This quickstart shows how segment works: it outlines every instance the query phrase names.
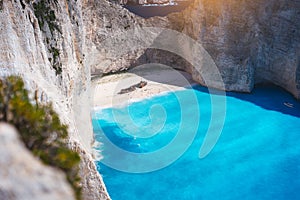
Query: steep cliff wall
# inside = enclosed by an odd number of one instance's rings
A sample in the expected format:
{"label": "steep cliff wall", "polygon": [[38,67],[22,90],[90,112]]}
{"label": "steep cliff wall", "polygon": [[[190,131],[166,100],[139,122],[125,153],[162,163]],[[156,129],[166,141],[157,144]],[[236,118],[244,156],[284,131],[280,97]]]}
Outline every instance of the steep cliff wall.
{"label": "steep cliff wall", "polygon": [[[136,59],[137,56],[142,53],[136,52],[131,52],[131,54],[124,55],[123,57],[117,57],[114,51],[117,47],[118,43],[113,41],[118,41],[118,35],[122,36],[121,35],[131,29],[135,27],[139,27],[143,23],[143,19],[135,16],[131,13],[125,9],[113,3],[107,1],[91,0],[83,0],[83,9],[84,23],[86,27],[86,40],[87,44],[88,52],[86,59],[91,67],[91,74],[98,74],[114,72],[125,70],[130,66],[129,62]],[[106,40],[110,40],[112,41],[103,45]]]}
{"label": "steep cliff wall", "polygon": [[[104,41],[113,35],[124,35],[133,29],[142,29],[148,26],[170,28],[186,34],[194,39],[206,49],[218,67],[224,81],[226,90],[231,91],[250,92],[255,84],[268,82],[281,86],[293,94],[296,98],[300,98],[299,48],[300,44],[300,2],[296,0],[287,1],[275,0],[244,0],[240,1],[234,0],[197,0],[187,9],[180,13],[175,13],[163,18],[156,17],[145,20],[133,15],[119,6],[102,1],[92,0],[87,2],[85,8],[92,3],[95,7],[89,7],[85,13],[85,23],[88,27],[87,40],[92,43],[88,46],[93,56],[92,72],[94,74],[109,73],[127,69],[138,64],[157,62],[192,72],[194,67],[179,57],[170,53],[156,50],[142,50],[129,52],[117,60],[116,55],[116,47],[124,41],[110,38],[111,43],[103,47]],[[141,45],[144,41],[127,41],[127,46]],[[204,85],[211,86],[203,81],[200,75],[194,75],[194,79]],[[139,31],[134,31],[135,36],[140,39]],[[92,17],[88,12],[95,13]]]}
{"label": "steep cliff wall", "polygon": [[89,65],[84,61],[85,47],[85,34],[82,15],[82,8],[81,1],[73,0],[46,0],[30,1],[20,0],[16,1],[6,0],[1,0],[0,3],[0,75],[4,76],[15,74],[22,76],[26,83],[26,87],[32,92],[36,91],[41,102],[51,101],[56,111],[60,114],[61,120],[69,126],[70,140],[70,146],[81,154],[81,174],[84,199],[107,199],[109,198],[105,189],[101,176],[98,174],[91,155],[91,144],[93,136],[90,120],[89,90],[90,82],[90,74]]}
{"label": "steep cliff wall", "polygon": [[269,82],[281,86],[293,94],[296,98],[300,98],[299,72],[300,38],[300,2],[296,0],[285,1],[277,0],[244,0],[240,1],[234,0],[196,0],[190,8],[181,13],[168,16],[173,28],[189,35],[201,43],[210,54],[217,65],[222,75],[227,90],[250,92],[255,84],[263,82]]}
{"label": "steep cliff wall", "polygon": [[155,30],[152,32],[145,32],[144,27],[168,27],[169,23],[166,18],[156,17],[146,20],[135,15],[119,5],[103,0],[83,0],[83,12],[84,24],[86,28],[86,45],[88,53],[85,58],[91,68],[91,75],[98,75],[123,71],[137,64],[136,62],[140,56],[144,54],[146,50],[145,46],[150,46],[158,34],[159,36],[159,31]]}

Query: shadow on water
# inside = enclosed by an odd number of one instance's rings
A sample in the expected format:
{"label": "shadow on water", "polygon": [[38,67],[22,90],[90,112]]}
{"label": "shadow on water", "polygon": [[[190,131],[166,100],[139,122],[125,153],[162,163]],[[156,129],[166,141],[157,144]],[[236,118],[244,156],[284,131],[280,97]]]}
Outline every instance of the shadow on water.
{"label": "shadow on water", "polygon": [[[269,84],[271,85],[259,85],[255,87],[251,93],[226,92],[226,96],[236,98],[241,100],[250,102],[265,109],[283,113],[300,118],[300,101],[298,101],[289,93],[283,89],[277,86]],[[209,93],[208,89],[202,86],[198,85],[193,87],[195,89],[202,92]],[[213,93],[218,93],[218,90],[209,90]]]}
{"label": "shadow on water", "polygon": [[[296,100],[290,93],[280,87],[270,83],[271,84],[266,84],[256,85],[251,93],[226,92],[226,96],[236,98],[241,100],[250,102],[265,109],[279,112],[300,118],[300,101]],[[184,79],[192,85],[193,88],[201,92],[216,94],[224,94],[216,89],[209,89],[200,85],[199,85],[192,81],[191,75],[178,69],[178,73],[172,74],[177,77],[171,78],[174,80],[179,79],[178,84],[176,81],[168,82],[162,80],[160,76],[150,76],[144,77],[147,80],[155,82],[164,84],[168,84],[181,87],[185,87],[180,80]],[[130,72],[142,77],[144,74],[139,71],[135,72],[133,67],[133,71]],[[191,86],[186,87],[190,88]]]}
{"label": "shadow on water", "polygon": [[[279,112],[300,118],[300,101],[296,100],[291,94],[280,87],[272,84],[268,84],[264,85],[259,85],[255,86],[255,87],[251,93],[226,92],[226,96],[236,98],[245,101],[250,102],[265,109]],[[185,87],[180,80],[183,78],[187,80],[185,81],[190,81],[190,86],[185,88],[189,88],[193,87],[197,91],[219,95],[224,93],[218,90],[214,89],[209,89],[205,87],[192,82],[191,81],[191,76],[187,73],[178,71],[182,75],[175,75],[179,81],[177,83],[174,81],[170,82],[166,82],[165,80],[161,80],[161,77],[157,76],[152,76],[154,77],[149,76],[145,77],[146,80],[164,84],[169,84],[181,87]],[[135,74],[143,77],[144,76],[140,72]],[[135,73],[134,70],[130,72]],[[172,78],[175,80],[176,77]]]}

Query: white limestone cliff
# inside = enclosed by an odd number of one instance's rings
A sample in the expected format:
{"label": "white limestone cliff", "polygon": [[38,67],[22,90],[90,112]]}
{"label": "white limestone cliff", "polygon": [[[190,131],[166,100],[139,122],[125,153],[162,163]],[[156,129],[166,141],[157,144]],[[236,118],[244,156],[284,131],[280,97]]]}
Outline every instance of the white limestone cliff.
{"label": "white limestone cliff", "polygon": [[210,54],[218,67],[222,75],[226,90],[232,91],[249,92],[253,89],[254,85],[260,83],[271,83],[281,87],[293,94],[295,98],[300,99],[300,78],[299,74],[300,68],[299,52],[300,42],[300,2],[293,0],[289,1],[277,0],[245,0],[241,1],[233,0],[195,0],[193,4],[186,10],[180,13],[168,16],[173,28],[188,35],[200,42]]}
{"label": "white limestone cliff", "polygon": [[[101,177],[97,171],[91,153],[91,145],[93,137],[90,115],[89,94],[90,96],[90,74],[89,65],[85,64],[84,58],[85,50],[85,33],[82,16],[82,8],[81,1],[71,0],[54,0],[44,1],[47,6],[48,11],[53,11],[55,15],[55,28],[51,31],[48,24],[52,21],[45,20],[44,26],[40,27],[37,17],[34,12],[33,4],[42,1],[31,1],[19,0],[15,1],[7,0],[2,0],[0,4],[0,76],[14,75],[18,75],[22,76],[26,84],[27,89],[33,92],[37,91],[40,101],[48,102],[52,102],[62,121],[69,126],[70,144],[71,148],[79,152],[81,156],[80,172],[82,183],[83,199],[109,199]],[[59,52],[59,56],[55,55],[55,51]],[[61,73],[58,71],[61,66]],[[42,10],[44,14],[47,10]]]}

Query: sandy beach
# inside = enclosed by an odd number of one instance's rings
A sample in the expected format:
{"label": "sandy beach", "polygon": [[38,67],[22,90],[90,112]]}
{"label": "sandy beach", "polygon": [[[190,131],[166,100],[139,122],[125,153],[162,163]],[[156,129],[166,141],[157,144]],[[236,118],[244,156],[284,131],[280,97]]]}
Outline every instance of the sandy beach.
{"label": "sandy beach", "polygon": [[[126,72],[118,74],[104,76],[104,77],[93,80],[92,85],[93,92],[92,96],[93,108],[100,108],[116,107],[128,104],[132,102],[137,101],[148,98],[168,92],[182,90],[196,83],[192,79],[191,75],[185,72],[176,70],[162,65],[156,64],[146,65],[140,66]],[[137,88],[133,91],[123,94],[118,94],[122,90],[139,83],[141,81],[146,81],[147,85],[141,88]]]}

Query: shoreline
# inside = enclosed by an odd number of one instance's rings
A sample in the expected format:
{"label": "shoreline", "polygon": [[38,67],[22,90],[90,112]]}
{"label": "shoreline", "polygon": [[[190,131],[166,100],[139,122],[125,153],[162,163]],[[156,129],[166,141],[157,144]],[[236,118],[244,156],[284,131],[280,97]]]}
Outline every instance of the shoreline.
{"label": "shoreline", "polygon": [[[198,83],[192,80],[192,76],[186,72],[177,70],[157,64],[154,65],[138,67],[128,71],[124,73],[118,74],[108,75],[97,79],[92,82],[92,110],[98,110],[113,107],[120,107],[128,105],[132,103],[140,101],[154,97],[154,96],[163,95],[167,93],[186,89]],[[140,82],[141,81],[146,81],[147,85],[125,94],[118,94],[121,90],[129,87]]]}

